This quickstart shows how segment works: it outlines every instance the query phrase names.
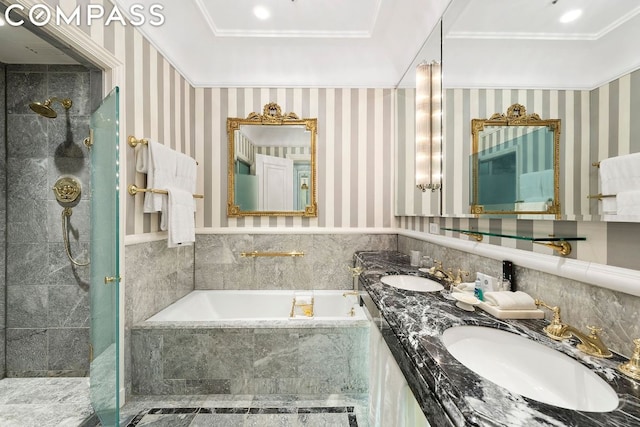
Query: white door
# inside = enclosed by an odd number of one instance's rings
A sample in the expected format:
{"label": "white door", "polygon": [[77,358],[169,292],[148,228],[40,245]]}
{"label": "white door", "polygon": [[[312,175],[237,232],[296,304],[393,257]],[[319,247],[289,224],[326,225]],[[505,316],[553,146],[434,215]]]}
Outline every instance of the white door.
{"label": "white door", "polygon": [[258,206],[259,210],[270,211],[289,211],[293,210],[293,161],[285,158],[256,154],[255,159],[256,170],[255,172],[258,177],[259,192],[258,197]]}

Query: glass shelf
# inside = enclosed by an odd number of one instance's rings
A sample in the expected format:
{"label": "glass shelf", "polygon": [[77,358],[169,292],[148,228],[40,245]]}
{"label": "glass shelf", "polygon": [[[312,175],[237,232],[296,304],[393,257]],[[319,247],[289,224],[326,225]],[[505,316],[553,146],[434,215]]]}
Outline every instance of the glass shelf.
{"label": "glass shelf", "polygon": [[571,252],[571,246],[569,241],[586,241],[586,237],[568,236],[558,236],[536,237],[513,235],[472,230],[460,229],[441,227],[442,230],[458,232],[469,236],[479,242],[482,241],[484,236],[507,238],[515,239],[519,240],[530,241],[536,244],[540,244],[550,248],[562,255],[569,255]]}

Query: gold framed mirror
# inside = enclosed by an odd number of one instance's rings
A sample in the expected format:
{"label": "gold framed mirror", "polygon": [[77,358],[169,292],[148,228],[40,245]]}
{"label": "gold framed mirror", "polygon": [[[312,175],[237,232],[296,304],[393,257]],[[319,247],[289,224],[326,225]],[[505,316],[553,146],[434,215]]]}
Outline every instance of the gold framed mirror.
{"label": "gold framed mirror", "polygon": [[228,192],[227,213],[228,217],[253,216],[292,216],[317,217],[316,184],[317,186],[316,158],[317,118],[300,118],[294,113],[283,114],[279,105],[273,102],[265,105],[262,114],[253,112],[245,118],[227,118],[228,152]]}
{"label": "gold framed mirror", "polygon": [[561,119],[541,119],[537,113],[527,114],[525,106],[513,103],[507,110],[506,114],[496,113],[488,119],[471,119],[472,136],[471,173],[472,180],[471,203],[471,213],[476,216],[485,215],[497,217],[515,217],[521,219],[561,219],[559,178],[560,172],[559,149]]}

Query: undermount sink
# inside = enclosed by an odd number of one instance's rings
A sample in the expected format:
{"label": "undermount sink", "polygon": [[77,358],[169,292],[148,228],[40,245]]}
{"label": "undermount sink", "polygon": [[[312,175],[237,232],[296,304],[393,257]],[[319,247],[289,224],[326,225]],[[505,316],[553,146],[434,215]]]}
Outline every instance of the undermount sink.
{"label": "undermount sink", "polygon": [[608,412],[617,408],[619,400],[616,392],[601,378],[582,364],[562,353],[522,336],[496,329],[478,326],[455,326],[444,331],[442,338],[445,347],[462,364],[482,377],[510,391],[535,400],[562,408],[592,412]]}
{"label": "undermount sink", "polygon": [[436,292],[442,290],[443,286],[439,283],[430,279],[422,277],[409,275],[390,275],[381,277],[381,282],[390,286],[400,289],[422,292]]}

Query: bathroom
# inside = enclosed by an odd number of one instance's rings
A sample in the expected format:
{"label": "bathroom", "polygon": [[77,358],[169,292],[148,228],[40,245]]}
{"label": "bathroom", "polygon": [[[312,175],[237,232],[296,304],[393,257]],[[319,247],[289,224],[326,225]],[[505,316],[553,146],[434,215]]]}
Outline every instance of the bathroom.
{"label": "bathroom", "polygon": [[[126,402],[131,392],[131,327],[195,289],[311,289],[353,289],[353,254],[359,250],[421,250],[449,267],[500,275],[501,261],[488,255],[470,254],[456,245],[467,237],[442,228],[491,230],[494,234],[548,234],[586,236],[586,241],[572,242],[573,252],[565,258],[530,242],[498,237],[484,238],[488,246],[522,251],[558,263],[560,272],[571,269],[573,260],[590,263],[608,275],[607,267],[635,272],[636,224],[590,220],[598,203],[584,202],[578,186],[597,191],[597,180],[590,163],[618,153],[618,143],[601,146],[595,137],[597,132],[615,140],[622,133],[632,142],[628,152],[639,151],[632,136],[638,133],[628,114],[618,117],[595,99],[613,93],[628,96],[621,88],[636,87],[637,71],[592,91],[550,90],[503,91],[448,88],[444,98],[457,100],[448,104],[444,114],[445,141],[454,135],[444,154],[443,192],[416,191],[413,174],[413,88],[405,87],[371,88],[291,86],[195,87],[135,27],[98,26],[53,31],[61,40],[73,35],[73,48],[91,57],[103,72],[101,78],[91,69],[68,69],[87,85],[82,96],[72,87],[59,87],[69,94],[41,91],[22,100],[22,106],[54,96],[64,96],[87,108],[71,111],[84,119],[85,129],[73,130],[73,148],[86,163],[90,152],[82,145],[89,114],[114,86],[120,86],[121,188],[132,183],[144,187],[144,177],[134,171],[134,151],[125,144],[128,135],[166,141],[169,146],[198,160],[198,192],[205,196],[196,202],[196,246],[168,250],[166,236],[159,228],[159,215],[142,213],[142,198],[120,191],[120,243],[121,401]],[[563,192],[576,191],[562,203],[566,217],[557,221],[475,218],[467,215],[469,171],[459,160],[470,156],[470,119],[503,111],[500,97],[510,97],[545,117],[562,118],[562,136],[567,142],[574,135],[572,159],[580,158],[563,178]],[[228,165],[226,119],[260,111],[270,101],[302,117],[317,117],[317,217],[291,216],[251,216],[231,217],[227,215]],[[35,241],[35,235],[12,235],[10,200],[16,185],[30,187],[32,177],[13,185],[8,163],[5,169],[1,212],[8,220],[2,222],[6,244],[2,246],[7,262],[1,288],[7,297],[1,337],[9,353],[11,333],[46,330],[66,336],[64,341],[50,338],[75,356],[42,352],[43,342],[29,340],[24,360],[20,376],[29,376],[28,371],[38,371],[37,376],[62,375],[43,371],[68,371],[67,375],[87,375],[89,300],[84,287],[65,261],[65,285],[40,285],[21,296],[31,311],[11,315],[18,289],[8,272],[16,266],[12,245]],[[640,336],[634,317],[640,304],[636,296],[533,267],[517,267],[516,274],[522,289],[560,307],[567,322],[582,327],[592,323],[602,327],[604,339],[612,349],[628,357],[633,351],[632,340]],[[59,217],[61,209],[48,188],[60,174],[81,175],[84,196],[90,194],[85,162],[81,172],[72,165],[48,171],[36,200],[47,205],[47,235],[55,257],[64,260]],[[6,87],[6,103],[0,120],[7,120],[7,134],[0,133],[3,150],[17,150],[1,156],[2,162],[34,152],[10,144],[9,101],[14,91]],[[305,251],[304,259],[247,259],[237,256],[241,251]],[[73,210],[72,225],[78,227],[78,239],[88,239],[88,213],[82,202]],[[65,316],[73,305],[77,318],[48,321],[31,316],[55,305],[59,297],[62,312],[51,316]],[[24,119],[46,126],[65,126],[65,112],[56,105],[60,117],[51,120],[24,113]],[[590,131],[590,150],[579,150],[578,133],[586,134]],[[16,356],[7,354],[3,372],[8,378]],[[41,160],[57,148],[56,141],[47,139]],[[33,366],[52,359],[70,361],[71,365]],[[4,78],[27,71],[3,65]],[[435,240],[428,232],[431,224],[438,224],[443,235]],[[74,254],[82,261],[89,251],[73,246]],[[19,225],[20,232],[36,233],[37,227]],[[25,323],[15,327],[8,320],[18,315]],[[32,140],[45,138],[34,125]],[[600,130],[590,130],[589,122],[597,118]],[[56,70],[34,71],[55,78]],[[78,161],[71,152],[69,164]],[[28,224],[43,223],[37,217]],[[51,293],[57,287],[66,294]],[[94,95],[96,80],[99,96]]]}

